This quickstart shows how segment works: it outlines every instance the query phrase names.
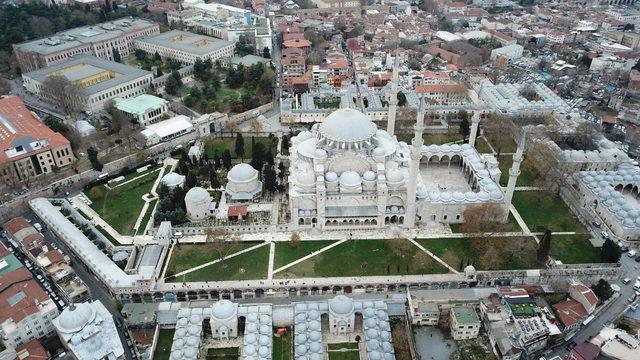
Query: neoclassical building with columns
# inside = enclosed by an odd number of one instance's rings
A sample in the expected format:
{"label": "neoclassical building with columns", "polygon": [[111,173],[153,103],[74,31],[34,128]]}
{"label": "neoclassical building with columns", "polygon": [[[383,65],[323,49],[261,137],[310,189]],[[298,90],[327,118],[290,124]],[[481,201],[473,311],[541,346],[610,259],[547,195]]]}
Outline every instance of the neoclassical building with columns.
{"label": "neoclassical building with columns", "polygon": [[[368,116],[355,109],[339,109],[332,113],[322,122],[292,138],[290,152],[289,201],[292,225],[299,229],[374,229],[393,224],[408,228],[416,227],[416,222],[462,223],[464,211],[469,207],[484,204],[496,204],[504,209],[506,219],[522,157],[521,150],[515,156],[506,193],[498,184],[501,172],[494,156],[490,154],[479,154],[472,144],[428,145],[423,144],[424,116],[424,103],[418,112],[412,144],[399,141],[388,131],[378,129]],[[395,109],[390,112],[388,126],[392,131],[395,121]],[[475,138],[478,122],[474,118],[471,138]]]}

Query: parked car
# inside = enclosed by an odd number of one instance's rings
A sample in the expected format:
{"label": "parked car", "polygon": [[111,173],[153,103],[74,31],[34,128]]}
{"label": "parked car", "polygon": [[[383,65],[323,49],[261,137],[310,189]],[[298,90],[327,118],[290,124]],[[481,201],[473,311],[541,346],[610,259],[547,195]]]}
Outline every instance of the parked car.
{"label": "parked car", "polygon": [[628,255],[628,256],[633,258],[636,255],[636,251],[635,250],[631,250],[627,253]]}
{"label": "parked car", "polygon": [[622,281],[622,283],[626,285],[627,284],[631,282],[631,279],[629,278],[624,278]]}

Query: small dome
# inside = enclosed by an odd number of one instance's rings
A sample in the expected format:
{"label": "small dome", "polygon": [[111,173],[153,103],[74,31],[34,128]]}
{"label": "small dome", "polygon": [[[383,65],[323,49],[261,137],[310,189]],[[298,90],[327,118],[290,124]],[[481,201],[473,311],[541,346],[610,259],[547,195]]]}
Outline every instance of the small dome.
{"label": "small dome", "polygon": [[241,163],[232,167],[227,175],[228,181],[241,182],[247,182],[255,179],[258,175],[258,171],[254,169],[251,165],[245,163]]}
{"label": "small dome", "polygon": [[82,303],[78,304],[74,304],[66,308],[57,319],[59,323],[60,330],[66,333],[74,333],[83,329],[86,325],[94,320],[96,311],[94,307],[89,303]]}
{"label": "small dome", "polygon": [[213,304],[211,310],[211,314],[214,318],[222,320],[228,319],[235,315],[237,310],[235,304],[228,300],[224,299]]}
{"label": "small dome", "polygon": [[319,132],[328,139],[340,142],[353,142],[366,140],[374,136],[377,130],[375,125],[368,116],[355,109],[346,108],[337,110],[330,114],[320,125]]}
{"label": "small dome", "polygon": [[314,153],[317,158],[325,158],[327,155],[326,151],[323,149],[316,149]]}
{"label": "small dome", "polygon": [[386,178],[388,182],[393,183],[400,183],[404,181],[404,177],[402,173],[398,170],[390,169],[392,170],[387,171]]}
{"label": "small dome", "polygon": [[363,175],[363,179],[367,181],[374,181],[376,178],[376,174],[372,171],[366,171]]}
{"label": "small dome", "polygon": [[352,299],[347,297],[343,295],[339,295],[329,300],[329,310],[337,315],[350,315],[354,310],[354,304]]}
{"label": "small dome", "polygon": [[347,186],[357,186],[361,184],[361,179],[359,174],[354,171],[344,171],[340,176],[340,185]]}
{"label": "small dome", "polygon": [[384,156],[385,154],[385,153],[384,149],[380,148],[381,147],[376,147],[373,151],[373,156]]}
{"label": "small dome", "polygon": [[325,175],[325,180],[328,182],[334,182],[338,180],[338,177],[336,173],[334,172],[327,172]]}
{"label": "small dome", "polygon": [[170,172],[164,176],[163,177],[161,181],[163,184],[170,188],[173,188],[177,186],[181,186],[184,184],[185,180],[185,176],[178,174],[174,172]]}
{"label": "small dome", "polygon": [[185,197],[185,201],[187,202],[196,203],[200,202],[209,201],[210,197],[209,193],[204,188],[200,187],[192,187],[187,193]]}
{"label": "small dome", "polygon": [[305,130],[305,131],[300,132],[295,138],[301,142],[305,140],[307,140],[313,137],[313,134],[310,132]]}

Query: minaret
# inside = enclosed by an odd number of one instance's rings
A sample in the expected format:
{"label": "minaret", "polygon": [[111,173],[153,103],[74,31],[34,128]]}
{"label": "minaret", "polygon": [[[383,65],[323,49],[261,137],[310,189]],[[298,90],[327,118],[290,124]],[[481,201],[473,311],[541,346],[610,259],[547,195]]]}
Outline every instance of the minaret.
{"label": "minaret", "polygon": [[408,183],[407,188],[406,208],[405,227],[409,228],[413,228],[415,224],[417,208],[416,200],[417,180],[420,160],[421,158],[421,148],[424,142],[423,140],[424,122],[425,109],[424,98],[421,98],[420,106],[417,113],[417,119],[414,128],[414,137],[412,141],[410,166]]}
{"label": "minaret", "polygon": [[469,143],[471,146],[475,146],[476,137],[477,137],[478,128],[480,121],[480,115],[478,111],[474,111],[473,115],[472,116],[472,125],[470,131],[469,139]]}
{"label": "minaret", "polygon": [[522,137],[519,145],[516,152],[513,157],[513,164],[509,171],[509,177],[507,186],[505,194],[505,204],[509,210],[517,182],[517,179],[520,173],[520,166],[523,159],[524,137]]}
{"label": "minaret", "polygon": [[391,83],[391,93],[389,97],[388,117],[387,132],[389,135],[394,136],[395,129],[395,125],[397,106],[397,94],[398,76],[399,58],[396,53],[395,59],[394,57],[393,75]]}

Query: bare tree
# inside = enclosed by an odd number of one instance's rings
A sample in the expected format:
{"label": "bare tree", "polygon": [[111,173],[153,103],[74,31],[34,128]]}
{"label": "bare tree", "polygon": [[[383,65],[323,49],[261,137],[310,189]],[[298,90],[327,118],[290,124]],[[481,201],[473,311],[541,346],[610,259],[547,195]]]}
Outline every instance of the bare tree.
{"label": "bare tree", "polygon": [[62,110],[66,116],[74,116],[82,110],[86,99],[83,89],[79,86],[73,83],[64,76],[57,75],[48,77],[42,82],[40,95],[52,102]]}
{"label": "bare tree", "polygon": [[513,123],[510,119],[503,115],[494,113],[489,116],[484,123],[483,130],[484,128],[484,136],[488,139],[498,156],[499,156],[505,147],[509,144],[513,142],[512,131],[515,125]]}
{"label": "bare tree", "polygon": [[297,248],[299,245],[301,240],[300,237],[299,233],[295,232],[292,232],[289,243],[289,246],[293,248]]}
{"label": "bare tree", "polygon": [[256,135],[256,136],[261,132],[263,127],[262,125],[258,120],[254,120],[250,125],[252,130]]}
{"label": "bare tree", "polygon": [[216,228],[210,227],[205,230],[206,238],[206,242],[210,247],[215,256],[217,256],[221,261],[221,266],[226,267],[225,261],[228,256],[239,250],[239,238],[237,234],[233,234],[222,228]]}
{"label": "bare tree", "polygon": [[0,96],[9,94],[11,91],[11,87],[9,81],[3,78],[0,78]]}
{"label": "bare tree", "polygon": [[546,187],[551,191],[558,191],[563,180],[563,176],[562,165],[559,160],[559,154],[552,141],[535,141],[530,147],[522,166],[535,170],[538,174],[535,186],[542,186]]}

